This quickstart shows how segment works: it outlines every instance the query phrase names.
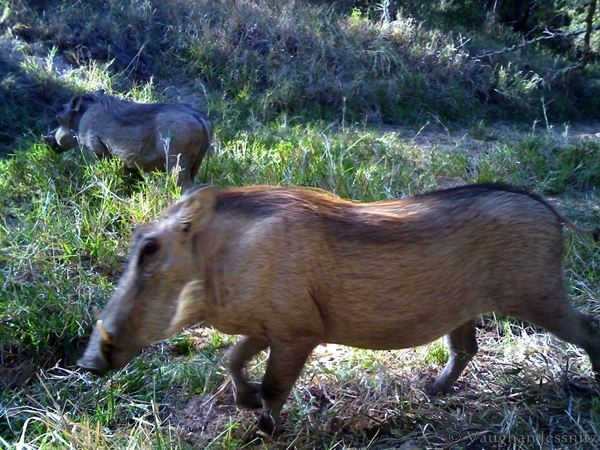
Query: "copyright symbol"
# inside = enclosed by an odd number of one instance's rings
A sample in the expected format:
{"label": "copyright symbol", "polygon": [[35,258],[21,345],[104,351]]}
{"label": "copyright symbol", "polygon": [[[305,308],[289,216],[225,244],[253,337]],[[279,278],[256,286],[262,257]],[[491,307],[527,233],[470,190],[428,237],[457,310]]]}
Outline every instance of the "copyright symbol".
{"label": "copyright symbol", "polygon": [[448,436],[448,439],[450,443],[455,443],[461,440],[462,437],[460,432],[456,431],[451,431]]}

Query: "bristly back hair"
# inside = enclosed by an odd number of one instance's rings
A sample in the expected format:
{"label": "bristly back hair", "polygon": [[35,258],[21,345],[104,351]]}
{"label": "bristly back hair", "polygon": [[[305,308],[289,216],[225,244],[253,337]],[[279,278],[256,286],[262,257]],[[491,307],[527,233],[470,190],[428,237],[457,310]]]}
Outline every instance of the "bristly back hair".
{"label": "bristly back hair", "polygon": [[[403,219],[401,214],[393,218],[385,214],[386,210],[401,206],[411,207],[423,200],[423,207],[451,199],[468,204],[470,199],[474,199],[500,192],[525,196],[545,206],[562,224],[566,224],[577,232],[592,235],[597,242],[600,238],[600,229],[590,230],[582,229],[564,217],[548,202],[540,196],[515,186],[502,183],[483,183],[455,187],[431,192],[399,200],[390,200],[368,203],[360,203],[342,199],[330,193],[316,188],[292,187],[252,186],[222,190],[218,192],[216,207],[216,211],[228,211],[250,216],[268,216],[286,211],[303,211],[330,221],[339,226],[348,225],[355,225],[358,219],[365,228],[364,232],[359,233],[363,238],[371,234],[371,238],[386,232],[397,235],[403,228]],[[374,214],[367,216],[361,213],[368,210]],[[432,223],[432,228],[436,226]]]}
{"label": "bristly back hair", "polygon": [[266,215],[280,211],[282,206],[286,206],[293,202],[302,204],[304,208],[319,214],[320,206],[339,211],[367,205],[373,206],[378,205],[382,206],[398,204],[402,202],[411,203],[416,199],[421,199],[430,201],[451,199],[465,200],[500,191],[528,196],[543,204],[555,212],[552,206],[540,196],[511,185],[500,183],[488,183],[486,184],[474,184],[433,191],[408,198],[367,203],[361,203],[340,198],[328,192],[317,188],[269,186],[262,185],[228,189],[219,191],[217,203],[217,210],[232,210],[251,215]]}
{"label": "bristly back hair", "polygon": [[450,188],[419,195],[418,197],[437,196],[452,195],[453,197],[462,196],[468,197],[481,195],[487,192],[491,192],[498,191],[512,193],[527,196],[546,206],[557,218],[562,224],[566,224],[575,231],[582,234],[591,234],[595,242],[600,241],[600,228],[589,230],[583,229],[578,226],[568,219],[560,214],[553,205],[552,205],[545,199],[539,195],[513,185],[497,182],[499,183],[484,183],[468,185]]}
{"label": "bristly back hair", "polygon": [[124,124],[153,126],[153,124],[148,122],[148,114],[155,114],[166,109],[168,110],[183,111],[191,113],[201,113],[186,103],[141,103],[122,99],[102,93],[95,92],[82,95],[82,99],[96,104],[109,113],[115,118]]}
{"label": "bristly back hair", "polygon": [[542,203],[547,206],[551,206],[544,198],[539,195],[526,190],[520,187],[500,182],[494,183],[479,183],[453,187],[429,192],[417,195],[416,197],[438,196],[465,197],[476,197],[487,193],[491,193],[499,191],[522,195],[530,197]]}

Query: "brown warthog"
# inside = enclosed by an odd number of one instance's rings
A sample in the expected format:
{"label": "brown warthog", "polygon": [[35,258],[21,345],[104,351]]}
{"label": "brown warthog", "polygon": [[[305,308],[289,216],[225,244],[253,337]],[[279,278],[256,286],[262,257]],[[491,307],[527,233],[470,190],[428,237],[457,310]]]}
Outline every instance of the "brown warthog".
{"label": "brown warthog", "polygon": [[[79,365],[100,375],[123,366],[145,346],[168,337],[186,325],[202,322],[224,333],[244,335],[231,354],[230,367],[239,406],[264,408],[258,425],[267,432],[278,428],[282,407],[309,354],[320,343],[333,343],[371,349],[396,349],[422,345],[447,334],[451,358],[429,391],[434,394],[448,391],[476,352],[476,316],[493,310],[535,323],[564,340],[586,349],[596,374],[600,374],[600,335],[596,321],[571,307],[564,284],[562,223],[599,239],[600,230],[584,231],[563,217],[541,198],[506,185],[473,185],[440,191],[402,200],[363,204],[342,200],[324,192],[304,188],[248,187],[217,191],[212,185],[196,188],[166,210],[158,221],[136,230],[127,267],[111,300],[101,314]],[[248,382],[242,373],[246,363],[260,351],[270,348],[266,372],[261,384]]]}
{"label": "brown warthog", "polygon": [[80,145],[98,157],[116,156],[123,160],[127,168],[134,171],[170,170],[179,164],[178,184],[184,189],[191,187],[204,157],[211,146],[213,135],[213,126],[208,117],[186,104],[178,103],[161,103],[149,104],[127,101],[106,95],[101,90],[94,93],[75,96],[63,107],[63,111],[57,115],[59,126],[48,135],[43,137],[53,150],[60,153]]}

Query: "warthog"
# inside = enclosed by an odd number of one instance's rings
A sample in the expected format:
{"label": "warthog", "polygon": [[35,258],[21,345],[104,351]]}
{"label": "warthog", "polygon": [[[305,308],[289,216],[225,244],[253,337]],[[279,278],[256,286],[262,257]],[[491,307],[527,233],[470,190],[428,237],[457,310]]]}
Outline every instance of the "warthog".
{"label": "warthog", "polygon": [[[201,322],[225,333],[244,335],[230,355],[230,369],[239,405],[252,408],[264,407],[258,423],[264,431],[273,432],[279,425],[281,409],[313,348],[324,342],[371,349],[397,349],[423,345],[446,334],[451,352],[448,363],[428,392],[434,394],[447,392],[476,353],[476,317],[491,310],[535,323],[566,341],[582,347],[589,355],[593,370],[600,375],[600,334],[597,321],[571,307],[563,279],[563,224],[599,239],[600,229],[588,231],[575,226],[541,198],[506,185],[473,185],[440,191],[401,200],[362,204],[343,200],[313,189],[257,186],[217,191],[213,186],[197,187],[163,212],[161,219],[136,230],[128,263],[112,299],[100,315],[79,366],[101,375],[123,366],[145,346],[168,337],[185,326]],[[269,347],[267,368],[261,384],[249,382],[242,373],[246,362]]]}
{"label": "warthog", "polygon": [[181,170],[178,175],[178,184],[184,189],[191,187],[204,157],[211,146],[213,135],[213,126],[208,117],[186,104],[178,103],[161,103],[149,104],[127,101],[106,95],[101,90],[94,93],[75,96],[63,107],[63,111],[57,115],[59,126],[48,135],[42,137],[53,150],[60,153],[80,145],[98,157],[116,156],[123,160],[127,168],[134,171],[170,170],[178,164]]}

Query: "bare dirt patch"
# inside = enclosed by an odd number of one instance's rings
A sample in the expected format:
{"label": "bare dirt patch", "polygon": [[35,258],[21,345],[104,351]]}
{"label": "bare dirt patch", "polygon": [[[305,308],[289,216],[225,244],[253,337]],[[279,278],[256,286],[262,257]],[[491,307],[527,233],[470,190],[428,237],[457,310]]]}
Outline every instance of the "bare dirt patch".
{"label": "bare dirt patch", "polygon": [[493,124],[478,128],[470,128],[450,129],[435,125],[426,125],[420,128],[410,127],[383,127],[376,129],[381,132],[393,134],[398,140],[412,144],[423,150],[436,151],[451,151],[457,149],[466,150],[476,155],[484,153],[488,149],[498,145],[505,144],[529,137],[535,137],[544,136],[554,145],[561,147],[567,146],[575,141],[583,139],[591,139],[600,142],[600,123],[592,123],[588,124],[573,124],[553,125],[546,127],[539,124],[533,126],[498,124]]}
{"label": "bare dirt patch", "polygon": [[[459,381],[453,393],[446,396],[430,397],[424,392],[442,368],[442,364],[427,362],[428,347],[394,351],[365,351],[334,345],[319,346],[314,352],[288,400],[283,412],[284,433],[276,438],[261,436],[255,426],[257,412],[242,410],[235,406],[231,382],[227,376],[218,391],[174,399],[170,407],[170,424],[178,429],[184,439],[199,449],[218,443],[217,448],[322,449],[391,449],[414,450],[434,448],[489,449],[510,448],[505,445],[512,438],[514,448],[552,448],[548,446],[536,447],[535,442],[567,436],[578,439],[592,438],[593,431],[580,426],[579,414],[594,412],[594,397],[599,394],[591,376],[587,359],[579,349],[564,344],[552,336],[529,328],[516,327],[513,334],[500,335],[485,325],[477,331],[481,350]],[[259,380],[263,370],[260,362],[250,369],[250,378]],[[564,448],[596,448],[568,446]]]}

